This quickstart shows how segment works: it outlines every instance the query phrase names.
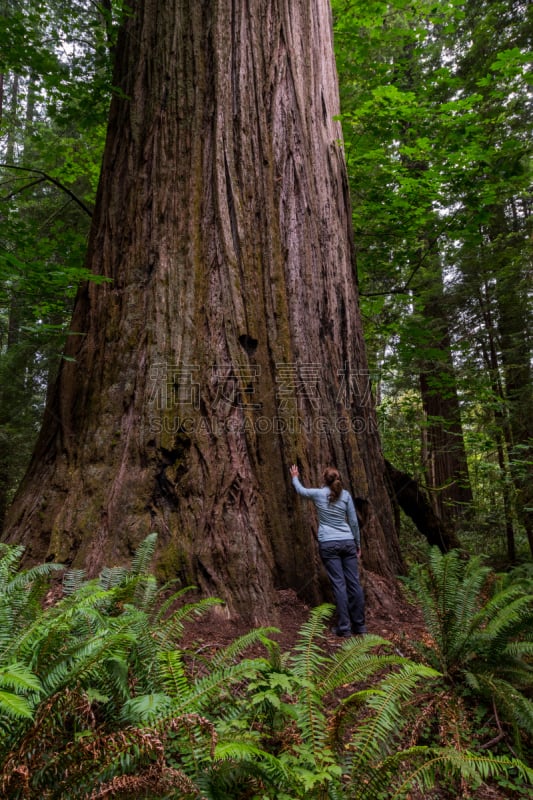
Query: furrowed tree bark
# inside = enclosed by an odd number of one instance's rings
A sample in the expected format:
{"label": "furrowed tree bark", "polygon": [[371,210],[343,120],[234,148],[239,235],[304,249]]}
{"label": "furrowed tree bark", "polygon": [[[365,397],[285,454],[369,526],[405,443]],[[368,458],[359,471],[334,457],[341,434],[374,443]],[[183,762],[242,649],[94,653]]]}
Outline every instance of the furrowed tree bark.
{"label": "furrowed tree bark", "polygon": [[102,565],[125,561],[151,529],[160,532],[159,571],[226,599],[228,611],[255,621],[271,619],[274,588],[288,586],[313,603],[322,597],[310,509],[295,498],[287,471],[291,462],[299,462],[306,483],[317,484],[324,466],[336,463],[350,488],[374,509],[364,533],[365,566],[392,579],[401,563],[369,384],[359,315],[347,183],[339,126],[334,120],[338,103],[329,3],[324,0],[141,0],[131,3],[117,46],[115,83],[120,89],[112,101],[105,153],[87,260],[91,270],[110,279],[108,283],[84,286],[77,299],[66,354],[31,466],[10,512],[5,539],[25,543],[31,560],[53,559],[86,567],[94,575]]}

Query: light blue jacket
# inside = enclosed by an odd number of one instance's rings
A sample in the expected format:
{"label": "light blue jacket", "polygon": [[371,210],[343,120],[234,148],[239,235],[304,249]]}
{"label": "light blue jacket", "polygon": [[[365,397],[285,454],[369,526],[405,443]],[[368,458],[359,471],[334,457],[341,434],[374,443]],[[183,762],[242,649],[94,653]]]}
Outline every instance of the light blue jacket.
{"label": "light blue jacket", "polygon": [[312,500],[317,508],[319,525],[317,537],[320,542],[349,539],[354,539],[357,547],[360,548],[360,532],[353,499],[348,491],[342,490],[340,497],[336,502],[329,503],[330,488],[326,486],[319,488],[305,488],[297,477],[292,477],[292,483],[298,494]]}

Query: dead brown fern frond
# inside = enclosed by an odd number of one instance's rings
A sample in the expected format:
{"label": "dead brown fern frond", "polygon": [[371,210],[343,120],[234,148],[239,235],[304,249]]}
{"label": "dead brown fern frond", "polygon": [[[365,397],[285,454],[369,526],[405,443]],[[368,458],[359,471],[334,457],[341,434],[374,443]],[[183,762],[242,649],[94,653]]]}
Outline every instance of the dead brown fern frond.
{"label": "dead brown fern frond", "polygon": [[15,790],[17,784],[29,785],[34,773],[43,769],[49,760],[50,753],[63,752],[65,736],[71,737],[70,731],[76,729],[92,730],[96,724],[94,714],[87,696],[82,691],[66,689],[50,697],[39,706],[32,724],[18,743],[18,747],[6,755],[0,774],[1,797],[9,797],[9,793]]}
{"label": "dead brown fern frond", "polygon": [[164,760],[160,760],[136,775],[117,776],[91,793],[90,800],[106,800],[106,798],[117,798],[124,794],[131,795],[142,792],[150,792],[157,796],[176,789],[183,793],[183,797],[193,796],[199,800],[204,800],[202,795],[199,795],[197,786],[189,777],[182,772],[168,766]]}

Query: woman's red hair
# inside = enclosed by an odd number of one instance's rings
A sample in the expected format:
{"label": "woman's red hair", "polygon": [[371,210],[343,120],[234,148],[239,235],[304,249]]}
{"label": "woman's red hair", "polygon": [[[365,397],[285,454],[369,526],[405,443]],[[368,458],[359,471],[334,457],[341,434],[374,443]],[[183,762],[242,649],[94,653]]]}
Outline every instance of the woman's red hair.
{"label": "woman's red hair", "polygon": [[340,497],[342,490],[342,482],[340,474],[336,468],[329,467],[324,470],[323,477],[325,483],[330,489],[329,502],[336,502]]}

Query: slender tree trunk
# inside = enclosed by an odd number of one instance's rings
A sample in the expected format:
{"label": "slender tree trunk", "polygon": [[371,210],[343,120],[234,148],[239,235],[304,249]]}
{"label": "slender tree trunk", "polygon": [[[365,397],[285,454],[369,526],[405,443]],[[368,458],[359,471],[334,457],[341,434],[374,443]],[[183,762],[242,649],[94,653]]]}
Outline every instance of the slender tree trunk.
{"label": "slender tree trunk", "polygon": [[449,517],[451,522],[461,516],[472,501],[460,409],[451,350],[451,345],[440,268],[420,301],[421,312],[426,323],[426,339],[421,350],[421,369],[419,377],[422,401],[427,420],[427,438],[424,445],[427,449],[426,469],[434,510],[440,518]]}
{"label": "slender tree trunk", "polygon": [[508,448],[509,440],[509,425],[506,415],[504,392],[501,380],[499,363],[495,338],[496,333],[490,309],[490,303],[480,295],[478,299],[485,324],[487,341],[487,346],[483,348],[485,362],[490,376],[491,386],[494,396],[500,399],[499,407],[494,410],[494,417],[497,428],[495,435],[498,462],[501,478],[503,511],[504,515],[503,523],[505,527],[508,558],[512,564],[516,559],[515,517],[514,494],[511,489],[512,485],[512,480],[509,470]]}
{"label": "slender tree trunk", "polygon": [[12,475],[13,468],[12,459],[13,454],[10,445],[8,432],[13,416],[14,401],[24,395],[25,369],[21,359],[17,358],[16,347],[18,343],[20,332],[20,321],[16,301],[11,296],[8,315],[7,333],[2,355],[4,362],[3,374],[9,374],[10,381],[0,382],[0,430],[2,434],[0,438],[0,530],[3,523],[15,485]]}
{"label": "slender tree trunk", "polygon": [[2,124],[3,120],[4,94],[5,76],[5,72],[0,72],[0,124]]}
{"label": "slender tree trunk", "polygon": [[[11,286],[7,292],[9,299],[9,306],[7,310],[7,331],[3,353],[5,374],[9,375],[10,380],[0,383],[0,428],[3,433],[0,450],[0,530],[3,524],[16,483],[13,478],[13,455],[8,435],[9,425],[13,418],[14,399],[25,395],[24,388],[26,371],[16,351],[21,332],[21,321],[19,304]],[[16,132],[18,127],[15,123],[17,116],[19,97],[19,78],[16,74],[13,78],[12,88],[10,114],[12,122],[8,129],[5,154],[8,162],[13,163],[16,156]],[[11,370],[6,369],[6,364],[11,365]]]}
{"label": "slender tree trunk", "polygon": [[[0,126],[4,121],[5,92],[6,80],[7,75],[3,70],[0,73]],[[7,18],[9,3],[7,0],[1,0],[0,5],[0,18]]]}
{"label": "slender tree trunk", "polygon": [[[505,397],[508,409],[508,419],[506,428],[510,462],[510,473],[516,493],[516,506],[517,516],[524,528],[533,555],[533,495],[531,465],[533,461],[533,388],[531,362],[531,323],[530,298],[528,294],[528,277],[524,273],[523,261],[517,265],[508,249],[514,237],[519,241],[524,239],[524,221],[519,219],[515,207],[511,218],[507,219],[504,208],[499,208],[497,215],[497,224],[491,233],[493,255],[501,264],[495,287],[495,294],[498,312],[498,329],[502,369],[505,382]],[[524,262],[528,256],[524,253]]]}
{"label": "slender tree trunk", "polygon": [[11,87],[10,108],[9,114],[11,118],[11,122],[9,128],[9,133],[6,145],[5,158],[7,163],[15,163],[16,132],[18,127],[17,121],[19,97],[19,75],[13,75]]}
{"label": "slender tree trunk", "polygon": [[291,587],[313,602],[322,598],[310,509],[295,497],[289,479],[289,464],[299,462],[305,483],[318,483],[324,465],[336,463],[354,493],[366,499],[373,510],[364,532],[365,564],[389,578],[402,568],[369,385],[359,316],[346,174],[336,115],[339,106],[327,0],[209,0],[138,0],[126,18],[117,47],[115,83],[120,89],[112,103],[105,154],[87,261],[90,269],[111,279],[109,283],[86,286],[77,298],[66,354],[30,469],[11,510],[6,539],[26,543],[30,557],[84,565],[94,574],[104,563],[123,562],[151,529],[160,532],[160,573],[198,584],[202,590],[226,598],[228,609],[254,620],[271,619],[274,587]]}

